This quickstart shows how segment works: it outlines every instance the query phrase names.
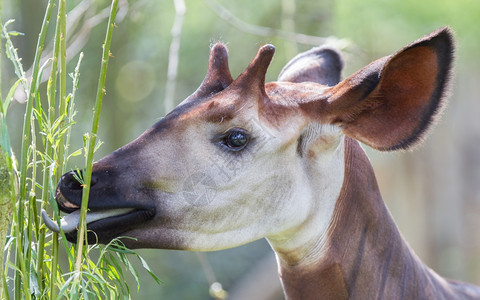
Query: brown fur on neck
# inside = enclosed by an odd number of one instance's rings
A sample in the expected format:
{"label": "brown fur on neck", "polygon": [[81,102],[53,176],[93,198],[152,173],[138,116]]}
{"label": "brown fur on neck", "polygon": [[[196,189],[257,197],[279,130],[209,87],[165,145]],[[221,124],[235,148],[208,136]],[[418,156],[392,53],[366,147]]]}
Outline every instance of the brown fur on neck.
{"label": "brown fur on neck", "polygon": [[347,137],[345,141],[345,176],[342,188],[327,234],[327,240],[322,258],[317,264],[308,267],[298,266],[281,266],[280,272],[287,299],[460,299],[474,299],[473,291],[479,292],[477,287],[448,281],[440,277],[421,262],[403,239],[381,197],[372,166],[358,142]]}

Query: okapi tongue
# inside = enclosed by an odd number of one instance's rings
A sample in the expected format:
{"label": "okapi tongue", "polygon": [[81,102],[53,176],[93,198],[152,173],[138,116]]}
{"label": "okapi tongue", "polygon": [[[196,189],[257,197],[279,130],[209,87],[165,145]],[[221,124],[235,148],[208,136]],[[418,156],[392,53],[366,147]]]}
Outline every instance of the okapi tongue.
{"label": "okapi tongue", "polygon": [[[86,223],[88,224],[92,222],[110,217],[126,214],[136,209],[132,208],[119,208],[117,209],[110,209],[94,211],[89,211],[86,216]],[[68,233],[74,231],[79,227],[80,219],[80,209],[79,209],[63,217],[60,221],[60,226],[65,233]],[[48,228],[53,231],[59,233],[60,229],[57,223],[49,218],[45,210],[41,211],[43,221]]]}

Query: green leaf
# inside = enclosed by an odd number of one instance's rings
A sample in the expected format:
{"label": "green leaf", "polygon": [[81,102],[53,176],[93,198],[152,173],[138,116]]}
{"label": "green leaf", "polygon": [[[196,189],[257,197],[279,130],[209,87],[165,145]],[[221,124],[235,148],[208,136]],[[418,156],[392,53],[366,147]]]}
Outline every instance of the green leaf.
{"label": "green leaf", "polygon": [[120,277],[120,279],[124,281],[125,278],[124,277],[123,271],[117,260],[111,253],[107,253],[108,257],[107,259],[106,257],[107,262],[108,262],[114,266],[118,273]]}
{"label": "green leaf", "polygon": [[158,285],[163,284],[163,280],[162,282],[154,273],[150,268],[147,263],[141,256],[137,255],[141,262],[143,267],[157,283]]}
{"label": "green leaf", "polygon": [[7,111],[12,99],[13,99],[13,96],[18,86],[22,81],[22,79],[18,79],[12,86],[9,91],[2,106],[1,105],[2,111],[5,117],[7,115]]}
{"label": "green leaf", "polygon": [[137,291],[139,291],[140,287],[140,279],[139,275],[137,271],[130,261],[129,262],[128,258],[124,258],[123,261],[129,271],[133,276],[137,284]]}
{"label": "green leaf", "polygon": [[0,115],[0,148],[1,148],[7,153],[8,157],[12,157],[11,147],[10,143],[10,139],[8,133],[7,125],[6,123],[6,119],[4,115]]}
{"label": "green leaf", "polygon": [[16,31],[10,31],[7,33],[11,36],[24,36],[24,33]]}
{"label": "green leaf", "polygon": [[67,160],[68,160],[72,157],[80,156],[82,153],[82,149],[79,149],[75,151],[69,155]]}
{"label": "green leaf", "polygon": [[103,145],[103,141],[99,140],[97,140],[97,142],[95,146],[94,151],[95,152]]}
{"label": "green leaf", "polygon": [[38,282],[38,277],[36,273],[34,268],[32,268],[30,274],[30,281],[31,289],[33,289],[33,291],[36,297],[38,298],[41,294],[42,290],[41,292]]}

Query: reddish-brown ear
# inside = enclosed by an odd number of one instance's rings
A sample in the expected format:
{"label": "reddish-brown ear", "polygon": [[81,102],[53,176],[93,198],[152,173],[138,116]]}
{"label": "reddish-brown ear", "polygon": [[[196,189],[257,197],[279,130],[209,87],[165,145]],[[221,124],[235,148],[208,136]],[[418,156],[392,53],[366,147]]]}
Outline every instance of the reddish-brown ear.
{"label": "reddish-brown ear", "polygon": [[331,89],[328,93],[330,97],[323,105],[322,121],[340,125],[344,133],[378,150],[386,150],[407,149],[422,139],[425,133],[441,111],[444,105],[453,57],[454,44],[451,31],[447,28],[442,28],[418,40],[391,56],[383,58],[372,63],[346,79]]}
{"label": "reddish-brown ear", "polygon": [[228,52],[226,46],[221,43],[216,43],[210,48],[209,64],[207,73],[202,83],[196,91],[182,102],[182,104],[189,102],[195,99],[199,99],[209,97],[227,88],[233,81],[229,68],[228,61]]}

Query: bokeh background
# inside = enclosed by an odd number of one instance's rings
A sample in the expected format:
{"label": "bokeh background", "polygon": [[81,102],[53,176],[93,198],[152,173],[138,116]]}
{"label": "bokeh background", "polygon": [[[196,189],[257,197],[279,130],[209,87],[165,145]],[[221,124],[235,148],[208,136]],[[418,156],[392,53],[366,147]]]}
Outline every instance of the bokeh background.
{"label": "bokeh background", "polygon": [[[444,276],[480,284],[480,0],[366,0],[362,1],[352,0],[245,0],[241,1],[211,0],[136,0],[121,0],[111,49],[114,57],[110,60],[99,137],[104,143],[96,155],[97,159],[134,139],[198,87],[206,72],[210,44],[221,39],[230,49],[230,67],[234,78],[246,67],[262,44],[273,43],[277,49],[274,60],[267,75],[267,80],[274,80],[285,63],[297,53],[324,41],[343,49],[346,67],[343,73],[345,77],[375,59],[393,53],[410,42],[438,28],[448,25],[455,31],[457,43],[456,62],[450,100],[441,122],[422,146],[414,152],[380,153],[368,149],[385,200],[403,234],[424,262]],[[140,290],[134,295],[136,299],[209,299],[208,289],[212,281],[219,281],[234,299],[282,299],[273,254],[265,240],[234,249],[204,254],[159,250],[144,250],[140,252],[165,284],[157,286],[144,271]],[[85,55],[81,68],[80,88],[77,96],[77,122],[72,140],[74,150],[81,147],[83,133],[89,130],[95,93],[109,0],[70,0],[69,4],[69,70],[73,71],[81,50]],[[2,20],[16,19],[9,29],[25,33],[13,39],[26,69],[32,64],[35,47],[47,0],[4,0]],[[24,109],[24,103],[13,103],[9,121],[14,148],[19,149]],[[15,80],[13,70],[3,57],[4,93]],[[71,167],[82,167],[82,160],[72,160]],[[23,100],[20,91],[16,98]],[[244,293],[253,292],[254,297]]]}

